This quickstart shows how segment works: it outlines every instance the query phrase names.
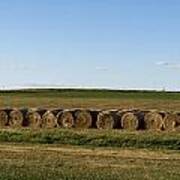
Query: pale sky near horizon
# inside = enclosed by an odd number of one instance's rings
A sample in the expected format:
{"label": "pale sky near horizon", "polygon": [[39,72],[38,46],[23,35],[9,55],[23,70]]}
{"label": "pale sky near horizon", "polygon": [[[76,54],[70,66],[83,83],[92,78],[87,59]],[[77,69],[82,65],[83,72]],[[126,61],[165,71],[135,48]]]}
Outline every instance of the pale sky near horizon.
{"label": "pale sky near horizon", "polygon": [[164,88],[174,90],[180,90],[180,0],[76,0],[2,0],[0,2],[0,87],[32,85],[57,85],[70,86],[93,87],[128,88]]}

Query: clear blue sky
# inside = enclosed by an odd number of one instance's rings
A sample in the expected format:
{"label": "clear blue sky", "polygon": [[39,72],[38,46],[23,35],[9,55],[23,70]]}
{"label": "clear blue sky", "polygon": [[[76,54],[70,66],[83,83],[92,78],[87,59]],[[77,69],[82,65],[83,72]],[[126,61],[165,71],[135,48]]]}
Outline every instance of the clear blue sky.
{"label": "clear blue sky", "polygon": [[159,88],[180,89],[180,0],[5,0],[0,2],[0,86],[30,85],[39,84],[73,86],[108,87],[115,88]]}

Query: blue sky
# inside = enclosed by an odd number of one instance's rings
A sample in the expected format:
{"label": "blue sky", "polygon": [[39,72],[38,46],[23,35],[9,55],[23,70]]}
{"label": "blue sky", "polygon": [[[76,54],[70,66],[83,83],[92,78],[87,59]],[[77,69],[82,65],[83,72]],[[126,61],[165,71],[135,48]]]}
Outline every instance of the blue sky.
{"label": "blue sky", "polygon": [[36,85],[50,85],[92,87],[127,88],[143,88],[180,90],[180,0],[75,0],[0,0],[0,87],[4,87]]}

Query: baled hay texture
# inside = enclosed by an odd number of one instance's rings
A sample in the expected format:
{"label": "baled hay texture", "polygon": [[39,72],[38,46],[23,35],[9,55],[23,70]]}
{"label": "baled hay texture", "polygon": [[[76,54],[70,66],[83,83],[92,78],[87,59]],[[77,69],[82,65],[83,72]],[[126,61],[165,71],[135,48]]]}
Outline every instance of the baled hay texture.
{"label": "baled hay texture", "polygon": [[59,126],[62,127],[66,128],[70,128],[74,127],[74,118],[71,112],[67,110],[60,112],[57,114],[57,121]]}
{"label": "baled hay texture", "polygon": [[0,127],[5,127],[8,123],[8,113],[7,115],[6,111],[2,110],[0,110]]}
{"label": "baled hay texture", "polygon": [[35,111],[42,117],[47,111],[47,109],[41,108],[34,108],[33,111]]}
{"label": "baled hay texture", "polygon": [[9,115],[9,125],[12,127],[17,128],[22,127],[24,118],[23,115],[23,113],[19,110],[12,110]]}
{"label": "baled hay texture", "polygon": [[86,129],[91,127],[92,125],[92,117],[90,113],[90,112],[83,110],[77,110],[79,111],[75,112],[75,127],[78,128],[84,128]]}
{"label": "baled hay texture", "polygon": [[58,124],[57,123],[57,119],[55,115],[50,111],[47,111],[42,117],[42,127],[45,128],[53,128],[57,126]]}
{"label": "baled hay texture", "polygon": [[179,126],[180,126],[180,114],[179,113],[175,113],[177,114],[176,125]]}
{"label": "baled hay texture", "polygon": [[145,114],[144,119],[144,123],[145,129],[152,130],[162,130],[163,126],[163,119],[162,115],[161,115],[157,112],[147,112],[149,113]]}
{"label": "baled hay texture", "polygon": [[178,118],[177,114],[171,113],[167,113],[164,118],[164,129],[170,131],[175,130],[176,126],[176,121]]}
{"label": "baled hay texture", "polygon": [[104,112],[100,112],[98,115],[96,125],[98,129],[113,129],[115,126],[115,122],[112,114],[110,113],[112,112],[106,111],[102,111]]}
{"label": "baled hay texture", "polygon": [[137,130],[139,127],[139,121],[138,117],[133,113],[130,112],[126,113],[122,116],[121,121],[121,126],[123,129],[130,130]]}
{"label": "baled hay texture", "polygon": [[28,113],[27,111],[26,118],[27,122],[27,126],[33,128],[40,128],[41,126],[42,121],[41,117],[39,113],[35,111],[29,111]]}
{"label": "baled hay texture", "polygon": [[175,130],[179,132],[180,132],[180,114],[178,114],[177,117],[176,122],[176,126]]}
{"label": "baled hay texture", "polygon": [[64,109],[56,108],[50,110],[56,117],[60,112],[65,111]]}

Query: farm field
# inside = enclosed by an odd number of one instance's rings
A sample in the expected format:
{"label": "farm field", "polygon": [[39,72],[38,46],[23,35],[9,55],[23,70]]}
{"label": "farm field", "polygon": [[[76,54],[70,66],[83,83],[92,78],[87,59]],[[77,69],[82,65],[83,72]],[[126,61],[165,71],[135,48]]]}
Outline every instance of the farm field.
{"label": "farm field", "polygon": [[150,109],[167,110],[171,110],[180,111],[180,93],[176,92],[167,92],[145,91],[124,91],[102,90],[90,90],[74,89],[76,90],[70,89],[54,89],[50,90],[50,89],[45,90],[42,89],[38,90],[31,90],[9,91],[0,91],[0,107],[38,107],[55,108],[59,107],[66,108],[75,108],[79,107],[86,108],[135,108]]}
{"label": "farm field", "polygon": [[0,131],[0,169],[0,179],[36,179],[93,179],[110,179],[114,180],[119,179],[140,179],[147,180],[151,179],[164,180],[169,179],[174,180],[178,180],[180,177],[179,167],[180,169],[180,134],[175,132],[168,133],[148,132],[123,132],[116,130],[108,131],[92,130],[94,129],[84,130],[73,130],[58,129],[54,130],[50,129],[33,131],[28,129],[5,129]]}
{"label": "farm field", "polygon": [[84,148],[73,146],[42,145],[22,144],[9,144],[5,143],[0,145],[0,159],[1,157],[0,166],[1,169],[0,174],[0,179],[11,179],[15,180],[21,179],[28,180],[51,179],[88,179],[92,180],[97,179],[113,180],[124,179],[147,180],[151,179],[156,180],[167,180],[165,179],[178,180],[180,177],[180,154],[175,151],[160,151],[138,150],[134,149],[134,150],[106,148]]}
{"label": "farm field", "polygon": [[[139,131],[135,132],[125,131],[121,129],[111,130],[84,129],[65,129],[61,128],[49,129],[40,129],[18,128],[12,129],[8,127],[0,130],[0,179],[52,179],[108,179],[121,179],[164,180],[169,179],[176,180],[180,180],[180,135],[179,131],[173,132],[164,131],[160,132],[156,131]],[[74,108],[82,107],[85,108],[131,108],[152,109],[180,111],[180,93],[165,92],[127,91],[88,90],[32,90],[10,91],[0,91],[0,107],[19,107]]]}

